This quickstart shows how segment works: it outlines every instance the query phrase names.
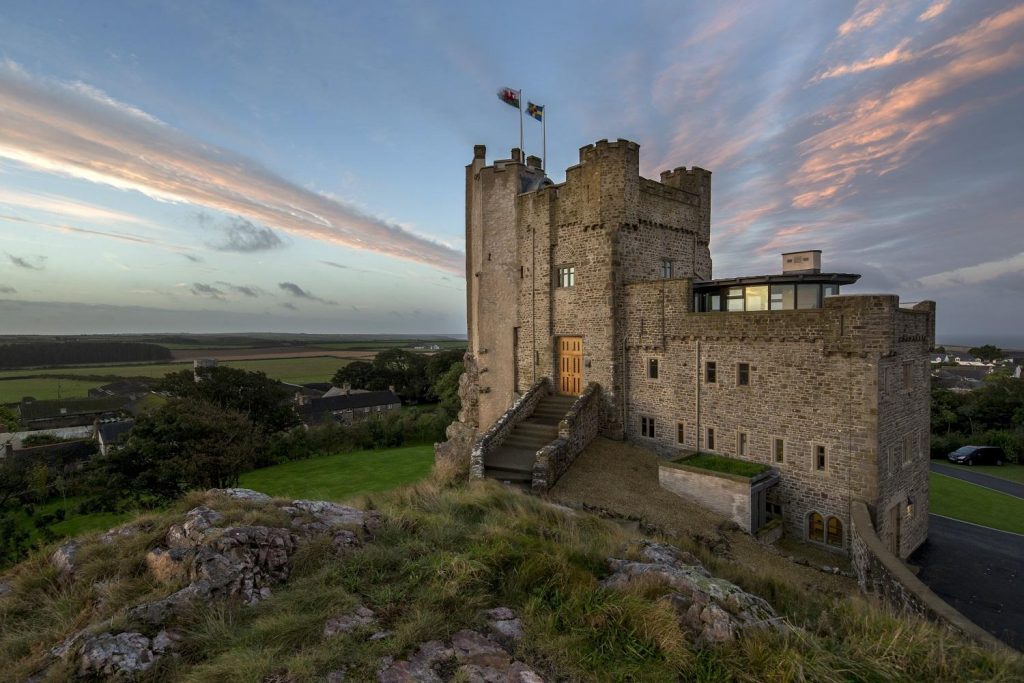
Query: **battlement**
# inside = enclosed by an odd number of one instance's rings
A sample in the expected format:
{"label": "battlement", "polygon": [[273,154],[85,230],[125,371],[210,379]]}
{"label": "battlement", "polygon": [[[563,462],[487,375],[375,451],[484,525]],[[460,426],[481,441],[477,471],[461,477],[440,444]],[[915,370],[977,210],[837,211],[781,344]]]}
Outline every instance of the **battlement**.
{"label": "battlement", "polygon": [[684,190],[695,194],[702,195],[710,190],[711,171],[695,166],[691,168],[681,167],[661,172],[660,179],[662,184]]}
{"label": "battlement", "polygon": [[615,141],[610,141],[606,139],[602,139],[595,143],[583,146],[579,150],[579,155],[580,163],[584,163],[615,152],[630,152],[635,153],[638,157],[640,146],[638,143],[623,139],[619,139]]}

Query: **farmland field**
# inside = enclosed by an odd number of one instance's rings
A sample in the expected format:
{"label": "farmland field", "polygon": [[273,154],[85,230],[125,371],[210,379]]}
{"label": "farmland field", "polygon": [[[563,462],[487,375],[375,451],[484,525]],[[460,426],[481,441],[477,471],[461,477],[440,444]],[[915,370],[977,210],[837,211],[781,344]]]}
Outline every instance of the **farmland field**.
{"label": "farmland field", "polygon": [[[71,378],[83,376],[162,378],[165,374],[192,368],[190,362],[174,363],[60,367],[43,370],[12,370],[0,372],[0,404],[17,402],[24,396],[33,396],[39,400],[57,397],[57,387],[59,381],[62,397],[81,397],[87,395],[88,389],[105,384],[107,380],[58,379],[38,375],[57,375]],[[272,378],[292,383],[327,382],[337,370],[348,364],[352,360],[326,356],[227,361],[221,365],[252,371],[262,371]]]}

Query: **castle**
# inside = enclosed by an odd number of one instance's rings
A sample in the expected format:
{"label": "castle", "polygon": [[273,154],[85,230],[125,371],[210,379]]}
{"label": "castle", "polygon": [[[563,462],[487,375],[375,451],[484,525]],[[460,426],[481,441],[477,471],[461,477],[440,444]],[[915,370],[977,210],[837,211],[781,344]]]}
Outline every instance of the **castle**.
{"label": "castle", "polygon": [[710,247],[711,173],[701,168],[666,170],[657,181],[640,177],[638,144],[605,140],[584,147],[562,184],[552,184],[537,159],[512,149],[512,158],[487,165],[485,148],[477,145],[466,173],[467,372],[463,379],[464,408],[458,424],[472,445],[472,473],[545,490],[596,435],[642,444],[668,459],[696,451],[764,464],[771,474],[750,487],[748,530],[754,532],[772,518],[780,518],[786,534],[841,552],[850,552],[851,503],[865,502],[880,536],[898,556],[906,558],[927,536],[929,444],[929,351],[934,341],[935,303],[926,301],[907,308],[893,295],[844,295],[839,289],[856,281],[859,275],[822,272],[820,251],[785,254],[781,274],[713,280]]}

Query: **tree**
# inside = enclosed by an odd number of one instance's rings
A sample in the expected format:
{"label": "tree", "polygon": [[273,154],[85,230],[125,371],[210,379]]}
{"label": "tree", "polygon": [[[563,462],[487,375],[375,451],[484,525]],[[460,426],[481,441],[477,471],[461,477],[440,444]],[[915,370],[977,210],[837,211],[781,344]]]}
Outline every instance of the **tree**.
{"label": "tree", "polygon": [[221,408],[244,413],[265,435],[288,429],[297,425],[299,421],[290,401],[291,395],[279,381],[268,378],[263,372],[249,372],[234,368],[217,366],[203,370],[202,380],[196,383],[192,371],[169,373],[160,383],[160,388],[178,398],[185,400],[197,400],[215,404]]}
{"label": "tree", "polygon": [[10,409],[4,406],[0,406],[0,432],[12,432],[17,431],[20,422],[18,416]]}
{"label": "tree", "polygon": [[346,385],[359,389],[375,390],[388,388],[386,382],[380,387],[376,386],[377,372],[372,362],[366,361],[355,361],[339,369],[332,378],[332,384],[339,387]]}
{"label": "tree", "polygon": [[987,344],[980,347],[974,347],[968,350],[970,354],[985,362],[993,362],[1004,357],[1003,351],[999,348],[991,344]]}
{"label": "tree", "polygon": [[122,490],[137,497],[148,495],[163,499],[174,499],[191,488],[228,487],[236,485],[240,474],[252,466],[260,440],[260,435],[245,414],[207,401],[178,399],[159,409],[138,418],[125,445],[99,460],[101,477],[105,478],[105,487],[109,490]]}
{"label": "tree", "polygon": [[461,400],[459,394],[459,383],[464,370],[464,364],[461,358],[456,362],[451,364],[447,370],[436,379],[433,386],[433,392],[437,395],[442,409],[449,420],[455,419],[461,408]]}

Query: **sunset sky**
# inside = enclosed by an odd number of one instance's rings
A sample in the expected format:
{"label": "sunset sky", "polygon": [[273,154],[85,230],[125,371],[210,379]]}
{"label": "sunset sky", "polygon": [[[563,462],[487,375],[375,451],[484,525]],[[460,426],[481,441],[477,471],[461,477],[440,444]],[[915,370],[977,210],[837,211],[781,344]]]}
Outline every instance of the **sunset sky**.
{"label": "sunset sky", "polygon": [[[499,86],[522,88],[525,98],[548,106],[548,172],[560,183],[581,146],[602,138],[627,138],[641,143],[641,174],[655,179],[664,168],[698,165],[713,171],[712,250],[715,277],[776,272],[781,251],[821,248],[826,269],[865,275],[850,292],[891,292],[908,301],[937,300],[940,341],[1024,344],[1024,3],[979,0],[776,2],[485,3],[481,2],[68,2],[8,0],[0,8],[0,334],[183,331],[464,333],[463,234],[464,169],[476,144],[487,144],[489,161],[518,143],[518,115],[494,95]],[[541,154],[540,124],[526,120],[526,151]]]}

